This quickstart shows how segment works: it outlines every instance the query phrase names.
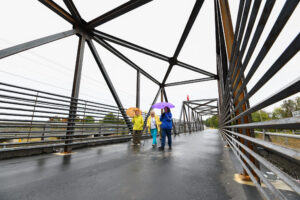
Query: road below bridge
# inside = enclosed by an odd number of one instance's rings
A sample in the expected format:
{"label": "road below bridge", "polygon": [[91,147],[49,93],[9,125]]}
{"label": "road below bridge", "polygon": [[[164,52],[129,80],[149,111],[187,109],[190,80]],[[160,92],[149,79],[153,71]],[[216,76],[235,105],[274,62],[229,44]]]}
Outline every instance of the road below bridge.
{"label": "road below bridge", "polygon": [[220,136],[216,130],[205,130],[205,131],[189,134],[183,134],[174,138],[174,145],[172,151],[159,152],[151,147],[151,140],[146,140],[145,145],[134,149],[129,143],[124,143],[76,150],[70,155],[62,155],[50,154],[5,160],[0,161],[0,200],[54,200],[58,199],[71,200],[111,200],[124,199],[141,200],[160,200],[164,199],[177,200],[184,200],[201,199],[205,200],[218,199],[224,200],[229,199],[258,199],[256,188],[250,188],[250,192],[245,190],[245,186],[239,184],[233,180],[235,170],[231,159],[229,149],[225,148]]}

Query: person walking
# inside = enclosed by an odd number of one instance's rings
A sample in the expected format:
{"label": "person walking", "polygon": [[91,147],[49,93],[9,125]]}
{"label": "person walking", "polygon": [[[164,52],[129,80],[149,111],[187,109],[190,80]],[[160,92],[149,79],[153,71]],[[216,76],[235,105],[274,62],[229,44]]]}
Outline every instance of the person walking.
{"label": "person walking", "polygon": [[172,125],[172,115],[169,107],[164,107],[164,113],[161,115],[160,120],[162,122],[161,126],[162,132],[162,143],[160,148],[159,146],[159,150],[164,151],[165,144],[166,138],[167,135],[168,139],[168,144],[170,151],[172,148],[172,139],[171,135]]}
{"label": "person walking", "polygon": [[152,146],[155,147],[157,146],[157,142],[156,139],[158,131],[160,131],[160,128],[161,122],[159,118],[155,113],[153,110],[150,113],[150,115],[147,120],[147,128],[150,129],[150,132],[152,136],[153,140]]}
{"label": "person walking", "polygon": [[133,117],[132,122],[134,124],[133,127],[133,144],[134,146],[139,145],[140,145],[140,140],[143,128],[144,122],[142,115],[141,117],[141,112],[138,110],[135,111],[135,116]]}

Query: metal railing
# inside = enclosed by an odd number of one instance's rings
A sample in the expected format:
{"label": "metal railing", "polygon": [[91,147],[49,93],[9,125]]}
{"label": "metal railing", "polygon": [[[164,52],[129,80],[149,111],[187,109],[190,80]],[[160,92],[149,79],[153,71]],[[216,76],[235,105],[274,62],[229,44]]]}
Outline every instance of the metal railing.
{"label": "metal railing", "polygon": [[[91,143],[105,139],[124,137],[128,137],[129,130],[123,118],[119,108],[114,106],[78,99],[73,99],[69,97],[55,94],[12,85],[4,83],[0,83],[0,152],[35,148],[58,147],[63,147],[66,145],[74,145]],[[76,106],[71,107],[73,102],[76,102]]]}
{"label": "metal railing", "polygon": [[[79,99],[75,99],[65,96],[47,92],[27,88],[0,82],[0,153],[19,150],[26,150],[48,148],[50,147],[58,150],[63,147],[77,145],[100,142],[110,140],[117,140],[121,138],[127,139],[131,138],[130,130],[122,116],[121,109],[115,106]],[[174,118],[173,134],[179,134],[187,131],[192,132],[202,130],[199,121],[188,121],[184,123]],[[143,132],[143,137],[150,136],[149,131],[145,128]],[[143,112],[143,117],[146,124],[146,114]]]}
{"label": "metal railing", "polygon": [[[269,33],[251,66],[247,66],[256,48],[274,5],[275,1],[271,0],[265,2],[262,13],[258,16],[261,1],[257,0],[253,1],[249,0],[241,1],[237,15],[235,31],[233,31],[228,4],[227,0],[215,0],[215,12],[217,51],[217,68],[219,76],[218,87],[219,85],[219,118],[220,132],[244,168],[243,176],[249,176],[259,191],[265,199],[287,199],[283,192],[278,189],[265,177],[261,167],[263,166],[274,173],[292,190],[300,196],[300,185],[295,178],[282,171],[284,167],[275,165],[258,153],[260,148],[269,151],[293,165],[300,166],[300,150],[283,144],[278,144],[267,139],[271,136],[278,137],[293,138],[300,145],[299,135],[272,133],[271,129],[300,130],[300,117],[293,117],[260,122],[252,122],[251,114],[300,92],[300,79],[299,77],[292,81],[287,85],[273,94],[254,105],[250,106],[249,99],[255,94],[278,73],[299,51],[300,47],[300,33],[291,41],[289,45],[254,85],[248,92],[247,87],[254,74],[261,66],[262,62],[283,29],[288,20],[295,10],[300,0],[287,0],[281,10]],[[264,134],[262,139],[255,137],[255,134]],[[256,27],[254,26],[257,19],[258,21]],[[266,186],[262,188],[262,182]],[[258,131],[260,128],[264,132]]]}

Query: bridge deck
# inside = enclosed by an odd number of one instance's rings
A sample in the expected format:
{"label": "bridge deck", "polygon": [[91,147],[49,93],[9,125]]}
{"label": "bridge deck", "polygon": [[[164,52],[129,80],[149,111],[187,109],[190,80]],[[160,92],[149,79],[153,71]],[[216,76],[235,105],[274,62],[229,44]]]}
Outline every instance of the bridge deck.
{"label": "bridge deck", "polygon": [[134,149],[129,143],[125,143],[77,150],[72,155],[62,156],[51,154],[0,161],[0,200],[21,199],[39,200],[68,199],[76,200],[104,199],[141,199],[145,200],[166,199],[178,200],[189,199],[247,199],[241,185],[233,180],[234,169],[228,151],[224,150],[223,144],[216,130],[207,130],[202,132],[177,136],[174,140],[174,146],[172,151],[160,152],[151,148],[151,140],[146,140],[145,145]]}

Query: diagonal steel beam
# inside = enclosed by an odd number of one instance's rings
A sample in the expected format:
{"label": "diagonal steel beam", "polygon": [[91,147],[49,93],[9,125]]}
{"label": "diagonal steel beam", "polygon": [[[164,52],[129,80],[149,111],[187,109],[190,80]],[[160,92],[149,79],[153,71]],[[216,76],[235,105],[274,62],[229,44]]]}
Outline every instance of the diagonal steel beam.
{"label": "diagonal steel beam", "polygon": [[176,64],[178,56],[184,44],[191,29],[201,8],[204,1],[205,0],[197,0],[194,6],[190,16],[184,30],[173,56],[170,60],[170,64],[168,69],[166,73],[162,83],[163,85],[165,84],[170,73],[174,65]]}
{"label": "diagonal steel beam", "polygon": [[132,43],[119,38],[97,30],[93,30],[93,34],[103,39],[114,43],[131,49],[150,56],[160,59],[160,60],[169,61],[169,57],[153,51],[135,44]]}
{"label": "diagonal steel beam", "polygon": [[39,1],[53,11],[61,17],[63,18],[70,23],[74,25],[75,24],[77,24],[76,20],[74,20],[74,18],[66,11],[57,4],[51,0],[39,0]]}
{"label": "diagonal steel beam", "polygon": [[192,27],[202,6],[204,1],[205,0],[197,0],[194,6],[192,11],[185,28],[183,33],[178,44],[174,54],[173,57],[177,58],[185,42]]}
{"label": "diagonal steel beam", "polygon": [[77,9],[74,3],[73,4],[73,0],[63,0],[68,9],[74,18],[80,23],[85,23],[83,19],[81,18],[80,14]]}
{"label": "diagonal steel beam", "polygon": [[109,44],[103,40],[99,38],[96,36],[93,37],[93,38],[96,42],[100,44],[105,48],[121,59],[129,65],[135,69],[140,71],[141,75],[142,74],[149,79],[155,83],[159,85],[160,85],[160,82],[153,77],[138,66],[130,60],[117,50]]}
{"label": "diagonal steel beam", "polygon": [[[124,40],[106,33],[97,30],[93,30],[93,34],[105,40],[128,48],[136,51],[153,57],[161,60],[169,62],[170,58],[169,57],[159,53],[143,47]],[[211,76],[217,76],[214,74],[190,65],[183,62],[177,61],[176,64],[181,67],[188,69],[192,71],[200,73],[204,75]]]}
{"label": "diagonal steel beam", "polygon": [[177,61],[176,64],[181,67],[197,72],[202,74],[205,75],[212,77],[216,77],[217,75],[212,73],[196,67],[190,65],[179,61]]}
{"label": "diagonal steel beam", "polygon": [[212,100],[210,101],[209,101],[203,104],[200,104],[197,106],[193,108],[195,109],[202,106],[212,106],[207,104],[209,104],[215,101],[216,100]]}
{"label": "diagonal steel beam", "polygon": [[88,22],[88,27],[90,28],[94,28],[109,21],[122,15],[149,2],[153,0],[131,0],[112,10]]}
{"label": "diagonal steel beam", "polygon": [[165,88],[166,87],[181,85],[195,83],[201,82],[205,81],[216,80],[216,78],[210,77],[206,78],[203,78],[190,80],[178,82],[171,83],[165,84]]}
{"label": "diagonal steel beam", "polygon": [[119,109],[126,123],[129,130],[131,131],[132,129],[132,124],[128,118],[128,117],[123,106],[119,97],[115,89],[107,72],[103,64],[95,47],[92,41],[92,40],[88,39],[87,42],[90,49],[99,68],[108,86]]}
{"label": "diagonal steel beam", "polygon": [[214,109],[216,108],[205,108],[207,109],[203,109],[199,110],[198,108],[197,112],[201,112],[199,113],[208,111],[211,112],[218,112]]}
{"label": "diagonal steel beam", "polygon": [[71,30],[63,32],[48,36],[28,42],[24,43],[11,47],[1,50],[0,51],[0,59],[19,53],[23,51],[49,43],[66,37],[73,35],[77,33],[77,30],[73,29],[74,30]]}

